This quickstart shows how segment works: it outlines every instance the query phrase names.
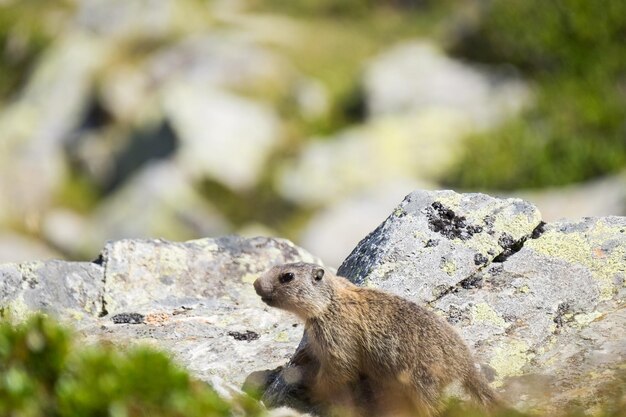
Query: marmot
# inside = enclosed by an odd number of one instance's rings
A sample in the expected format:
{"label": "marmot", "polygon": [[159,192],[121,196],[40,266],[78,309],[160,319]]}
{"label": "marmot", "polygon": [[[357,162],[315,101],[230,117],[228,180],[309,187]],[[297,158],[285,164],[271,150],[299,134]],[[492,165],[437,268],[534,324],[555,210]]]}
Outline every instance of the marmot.
{"label": "marmot", "polygon": [[378,290],[359,287],[317,265],[305,263],[294,263],[274,267],[254,282],[256,292],[266,304],[294,313],[305,321],[305,330],[308,340],[308,353],[316,362],[310,390],[318,401],[329,404],[338,415],[363,415],[355,401],[353,388],[363,379],[367,380],[376,410],[368,406],[367,414],[395,416],[431,416],[437,412],[442,389],[457,380],[480,405],[490,409],[500,404],[496,394],[476,369],[470,351],[451,326],[432,312],[401,297]]}

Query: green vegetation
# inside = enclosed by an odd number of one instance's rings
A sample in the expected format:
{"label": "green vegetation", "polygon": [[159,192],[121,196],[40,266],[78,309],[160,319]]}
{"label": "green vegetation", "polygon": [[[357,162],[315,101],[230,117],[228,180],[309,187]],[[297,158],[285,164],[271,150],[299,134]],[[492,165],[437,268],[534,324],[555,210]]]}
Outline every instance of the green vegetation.
{"label": "green vegetation", "polygon": [[581,0],[553,1],[531,0],[493,0],[485,9],[475,25],[453,44],[452,52],[468,59],[493,64],[513,64],[537,86],[536,103],[518,119],[508,122],[494,131],[469,137],[466,155],[448,181],[448,185],[464,187],[510,189],[559,185],[580,181],[617,171],[626,166],[626,54],[626,2],[618,1],[600,3]]}
{"label": "green vegetation", "polygon": [[[232,415],[233,406],[221,399],[204,383],[191,379],[187,373],[174,365],[168,357],[161,353],[137,347],[124,352],[107,345],[84,348],[73,344],[71,335],[51,320],[41,316],[36,316],[23,323],[15,325],[5,319],[0,323],[0,416],[34,417],[91,416],[132,417],[146,416],[157,417],[212,417]],[[249,416],[261,415],[261,407],[251,399],[242,398],[237,406]]]}
{"label": "green vegetation", "polygon": [[69,0],[9,0],[0,2],[0,103],[20,89],[30,74],[31,69],[39,56],[49,44],[55,34],[62,28],[63,18],[71,9]]}
{"label": "green vegetation", "polygon": [[[72,334],[47,317],[39,315],[17,324],[5,318],[0,318],[0,415],[26,417],[102,416],[117,417],[211,417],[239,415],[253,417],[266,415],[261,406],[249,397],[236,398],[235,403],[229,403],[220,398],[208,385],[193,379],[183,370],[174,365],[165,354],[142,348],[133,348],[123,351],[108,344],[85,347],[75,342]],[[609,386],[602,396],[607,401],[597,409],[596,417],[626,417],[626,374],[621,379]],[[443,417],[484,417],[482,413],[458,402],[450,402],[443,413]],[[540,416],[510,411],[497,413],[497,417],[536,417]],[[566,416],[583,417],[583,413],[572,410]]]}

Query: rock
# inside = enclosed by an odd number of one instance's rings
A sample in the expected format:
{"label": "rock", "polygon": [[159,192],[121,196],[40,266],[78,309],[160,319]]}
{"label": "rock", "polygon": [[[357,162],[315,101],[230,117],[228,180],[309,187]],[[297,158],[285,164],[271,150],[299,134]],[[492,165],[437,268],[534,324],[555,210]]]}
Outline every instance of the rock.
{"label": "rock", "polygon": [[0,116],[0,136],[2,140],[0,147],[0,221],[18,221],[29,224],[33,222],[50,204],[54,194],[64,178],[65,164],[63,157],[63,147],[82,117],[82,110],[90,94],[89,88],[96,68],[106,54],[101,44],[89,36],[69,35],[63,37],[46,52],[24,89],[12,104],[5,108]]}
{"label": "rock", "polygon": [[208,87],[230,90],[264,93],[289,88],[291,84],[298,81],[297,73],[290,63],[280,56],[271,52],[268,48],[262,47],[261,43],[221,31],[214,31],[207,34],[188,36],[171,47],[159,51],[148,61],[146,70],[152,83],[165,86],[168,82],[177,82],[188,84],[192,87],[201,86],[204,90]]}
{"label": "rock", "polygon": [[295,318],[266,306],[255,293],[251,284],[258,275],[275,264],[300,261],[321,263],[318,259],[286,240],[265,238],[243,239],[235,235],[216,239],[205,239],[176,243],[159,240],[123,240],[108,243],[97,263],[52,261],[0,265],[0,307],[21,316],[30,311],[42,310],[73,325],[83,336],[86,344],[105,339],[123,345],[139,343],[146,344],[171,352],[178,361],[196,376],[208,382],[219,392],[226,394],[238,391],[248,373],[253,370],[276,366],[286,361],[302,335],[302,328]]}
{"label": "rock", "polygon": [[421,112],[398,116],[394,115],[381,117],[354,128],[347,129],[330,138],[310,140],[299,155],[294,160],[284,164],[276,177],[276,187],[282,196],[304,206],[329,206],[342,199],[371,189],[380,188],[391,182],[411,180],[426,182],[437,182],[455,162],[458,156],[458,144],[470,127],[467,118],[457,113],[436,109]]}
{"label": "rock", "polygon": [[[622,331],[626,323],[624,308],[626,297],[626,217],[587,218],[579,221],[565,221],[543,224],[537,209],[529,203],[515,199],[498,199],[480,194],[459,194],[449,191],[426,192],[418,191],[409,195],[378,228],[365,238],[339,268],[338,273],[360,284],[385,289],[427,306],[447,319],[470,345],[486,376],[508,401],[516,407],[553,413],[572,403],[582,404],[589,411],[603,400],[602,393],[608,384],[615,383],[626,357],[626,343]],[[295,404],[306,410],[312,409],[286,381],[285,375],[297,367],[289,362],[263,395],[269,404]]]}
{"label": "rock", "polygon": [[176,84],[167,89],[164,95],[164,105],[169,119],[181,142],[176,159],[180,167],[197,179],[211,178],[235,190],[245,190],[255,185],[266,162],[277,143],[280,134],[278,117],[270,107],[255,101],[217,90],[195,87],[183,84]]}
{"label": "rock", "polygon": [[364,83],[368,111],[371,116],[404,113],[431,108],[444,108],[467,115],[477,126],[490,126],[519,111],[528,101],[529,93],[526,87],[518,80],[497,78],[461,62],[446,56],[431,43],[415,41],[399,45],[373,59],[365,70]]}
{"label": "rock", "polygon": [[9,311],[17,317],[23,316],[29,312],[41,311],[71,322],[76,322],[91,317],[96,317],[103,312],[104,278],[104,271],[101,266],[93,263],[54,261],[41,262],[37,261],[18,264],[0,264],[0,309]]}
{"label": "rock", "polygon": [[344,199],[316,213],[307,224],[298,241],[301,246],[320,257],[325,265],[337,268],[358,243],[386,217],[406,194],[406,190],[416,189],[425,187],[417,187],[414,181],[407,180],[391,182]]}
{"label": "rock", "polygon": [[[72,259],[93,258],[97,250],[94,244],[87,244],[88,238],[87,236],[94,228],[86,217],[74,211],[68,209],[58,208],[47,212],[42,221],[42,227],[41,231],[42,235],[45,239]],[[41,259],[44,257],[32,257],[29,259]],[[53,256],[57,258],[60,256]]]}
{"label": "rock", "polygon": [[360,284],[372,285],[399,293],[405,297],[421,302],[432,302],[450,291],[462,280],[471,276],[496,258],[504,258],[516,251],[541,223],[540,212],[529,203],[516,199],[501,200],[482,194],[458,194],[452,191],[417,191],[409,194],[378,229],[362,240],[339,268],[338,273]]}
{"label": "rock", "polygon": [[175,14],[174,0],[143,0],[132,2],[128,2],[121,0],[86,0],[80,2],[76,20],[77,25],[84,29],[98,34],[103,37],[120,37],[125,35],[148,36],[155,38],[165,35],[171,28]]}
{"label": "rock", "polygon": [[88,247],[95,252],[104,241],[126,238],[143,238],[158,236],[166,239],[181,240],[202,236],[221,235],[230,229],[229,224],[215,208],[194,189],[192,182],[185,173],[172,162],[155,162],[147,165],[134,175],[120,188],[102,202],[91,217],[89,228],[85,229],[83,239],[76,240],[76,244]]}
{"label": "rock", "polygon": [[0,235],[0,263],[7,262],[23,262],[31,260],[42,260],[60,258],[61,256],[58,252],[42,242],[34,238],[12,233],[4,233]]}
{"label": "rock", "polygon": [[[493,374],[495,384],[519,406],[544,408],[549,399],[552,412],[568,401],[578,400],[589,409],[603,399],[597,395],[623,363],[626,355],[626,342],[621,331],[626,324],[626,314],[623,307],[626,296],[626,218],[622,217],[586,218],[576,222],[562,221],[546,225],[540,236],[526,241],[520,250],[501,263],[495,263],[471,278],[473,284],[448,293],[431,305],[458,326],[459,330]],[[546,390],[552,394],[552,398],[545,398]]]}
{"label": "rock", "polygon": [[[275,264],[300,261],[319,262],[319,260],[285,240],[264,238],[244,239],[232,236],[215,239],[205,239],[180,243],[157,241],[123,240],[108,244],[103,253],[103,265],[106,271],[106,287],[105,302],[109,316],[101,320],[98,325],[84,331],[89,338],[111,337],[119,343],[149,343],[173,353],[178,360],[195,375],[211,383],[215,376],[229,384],[241,386],[247,374],[252,370],[278,366],[284,362],[295,348],[302,333],[302,328],[295,318],[265,306],[255,293],[251,284],[259,274]],[[144,317],[140,324],[115,324],[109,318],[121,313],[136,313]]]}

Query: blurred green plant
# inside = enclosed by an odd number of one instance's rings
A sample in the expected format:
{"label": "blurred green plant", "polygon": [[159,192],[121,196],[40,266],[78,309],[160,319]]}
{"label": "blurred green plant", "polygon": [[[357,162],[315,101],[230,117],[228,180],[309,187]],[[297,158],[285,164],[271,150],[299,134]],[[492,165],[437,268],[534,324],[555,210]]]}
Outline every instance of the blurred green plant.
{"label": "blurred green plant", "polygon": [[20,89],[30,74],[32,68],[38,57],[49,44],[54,36],[62,29],[67,16],[72,9],[72,2],[68,0],[6,0],[0,2],[0,104]]}
{"label": "blurred green plant", "polygon": [[626,165],[626,1],[592,2],[581,0],[494,0],[489,2],[479,2],[483,12],[473,25],[465,26],[451,48],[452,53],[472,60],[496,64],[513,64],[536,85],[536,103],[518,119],[510,121],[493,131],[472,136],[468,139],[465,157],[447,180],[447,185],[471,188],[510,189],[559,185],[581,181],[617,171]]}
{"label": "blurred green plant", "polygon": [[[51,320],[43,316],[35,316],[22,323],[16,324],[4,318],[0,324],[0,416],[36,417],[91,416],[132,417],[138,416],[169,417],[192,417],[231,416],[234,407],[222,399],[204,383],[191,379],[187,373],[174,365],[164,354],[143,348],[133,348],[123,352],[109,345],[99,345],[88,348],[79,347],[74,343],[70,333]],[[236,406],[248,416],[262,416],[262,408],[253,400],[242,397]]]}

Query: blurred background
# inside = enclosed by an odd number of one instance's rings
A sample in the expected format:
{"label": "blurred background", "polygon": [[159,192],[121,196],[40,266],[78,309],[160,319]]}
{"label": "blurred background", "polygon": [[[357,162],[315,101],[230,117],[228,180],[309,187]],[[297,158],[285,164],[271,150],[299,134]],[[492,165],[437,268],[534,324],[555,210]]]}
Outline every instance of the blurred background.
{"label": "blurred background", "polygon": [[474,191],[529,199],[537,204],[546,219],[626,213],[626,1],[573,0],[0,0],[0,262],[53,258],[88,260],[96,258],[106,240],[128,237],[149,237],[182,240],[233,233],[288,237],[335,267],[367,233],[377,226],[409,192],[417,188]]}

